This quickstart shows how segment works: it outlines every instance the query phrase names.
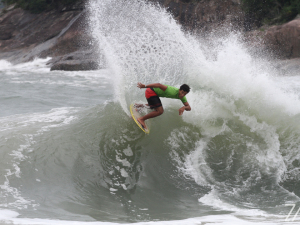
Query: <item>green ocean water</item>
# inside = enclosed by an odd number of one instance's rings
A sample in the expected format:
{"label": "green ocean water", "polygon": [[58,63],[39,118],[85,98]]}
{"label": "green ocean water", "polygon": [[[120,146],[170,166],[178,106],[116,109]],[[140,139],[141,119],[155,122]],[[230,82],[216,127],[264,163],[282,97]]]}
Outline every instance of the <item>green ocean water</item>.
{"label": "green ocean water", "polygon": [[[37,59],[32,62],[16,65],[0,60],[1,109],[0,114],[0,221],[6,224],[122,224],[126,223],[151,224],[200,224],[204,223],[223,224],[280,224],[287,220],[291,224],[298,222],[299,192],[299,90],[300,78],[296,75],[280,76],[272,61],[258,56],[253,56],[241,41],[239,34],[225,34],[221,37],[215,36],[210,45],[200,38],[183,32],[181,28],[164,9],[146,2],[113,1],[89,2],[90,34],[99,45],[99,55],[104,55],[106,68],[96,71],[65,72],[51,71],[47,65],[48,59]],[[179,117],[178,112],[182,102],[170,99],[162,99],[165,114],[151,120],[151,132],[146,136],[130,117],[129,106],[132,102],[145,103],[144,91],[136,87],[137,82],[170,84],[177,87],[186,82],[192,87],[187,99],[193,110]],[[288,218],[291,207],[295,206]]]}

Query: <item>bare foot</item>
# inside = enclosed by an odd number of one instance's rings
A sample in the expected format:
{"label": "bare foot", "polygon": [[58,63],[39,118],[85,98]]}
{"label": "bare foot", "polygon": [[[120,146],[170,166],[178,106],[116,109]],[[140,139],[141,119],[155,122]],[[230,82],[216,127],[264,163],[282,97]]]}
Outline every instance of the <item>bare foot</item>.
{"label": "bare foot", "polygon": [[134,107],[137,108],[144,107],[144,104],[139,104],[135,103]]}
{"label": "bare foot", "polygon": [[145,120],[143,120],[139,118],[136,120],[141,124],[144,129],[147,129],[147,127],[144,121]]}

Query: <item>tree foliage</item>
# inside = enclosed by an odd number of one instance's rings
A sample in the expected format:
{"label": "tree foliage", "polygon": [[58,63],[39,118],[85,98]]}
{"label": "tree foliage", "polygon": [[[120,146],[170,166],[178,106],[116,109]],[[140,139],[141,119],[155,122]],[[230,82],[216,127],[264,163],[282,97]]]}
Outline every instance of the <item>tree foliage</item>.
{"label": "tree foliage", "polygon": [[9,4],[16,4],[17,7],[20,7],[33,13],[39,13],[43,11],[61,7],[61,6],[65,6],[76,2],[79,0],[0,0],[2,3]]}
{"label": "tree foliage", "polygon": [[270,24],[283,23],[291,20],[295,18],[300,12],[300,0],[242,0],[242,5],[247,15],[249,23],[257,24],[255,25],[260,26],[263,24]]}

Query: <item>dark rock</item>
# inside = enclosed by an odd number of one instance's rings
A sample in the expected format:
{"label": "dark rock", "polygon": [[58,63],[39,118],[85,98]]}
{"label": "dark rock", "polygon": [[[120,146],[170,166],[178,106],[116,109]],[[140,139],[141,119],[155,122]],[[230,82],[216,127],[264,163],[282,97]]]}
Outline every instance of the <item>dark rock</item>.
{"label": "dark rock", "polygon": [[86,70],[96,70],[102,68],[101,64],[99,63],[104,60],[100,60],[98,54],[94,54],[96,53],[91,50],[85,51],[80,50],[63,56],[60,56],[52,58],[50,62],[48,62],[51,66],[51,70],[63,70],[67,71]]}
{"label": "dark rock", "polygon": [[185,29],[199,33],[210,32],[215,29],[223,25],[230,26],[234,30],[242,30],[244,22],[244,14],[240,6],[240,0],[226,0],[222,1],[218,0],[202,1],[197,1],[171,0],[149,0],[153,2],[157,2],[168,10],[174,17],[179,23],[183,25]]}
{"label": "dark rock", "polygon": [[85,7],[85,2],[83,1],[78,1],[73,4],[68,5],[63,7],[61,10],[62,12],[67,11],[82,11]]}
{"label": "dark rock", "polygon": [[[29,61],[37,57],[43,58],[52,57],[50,64],[52,70],[60,69],[67,70],[78,70],[97,69],[103,67],[103,58],[100,59],[99,52],[91,37],[86,29],[86,19],[88,15],[84,8],[87,0],[80,0],[75,4],[55,10],[44,12],[40,14],[32,14],[19,8],[16,9],[12,6],[0,12],[0,59],[6,59],[13,63],[17,63]],[[185,0],[149,0],[166,8],[185,29],[196,33],[209,39],[209,35],[217,32],[222,33],[234,30],[244,31],[245,27],[244,14],[240,6],[240,0],[203,0],[199,1]],[[267,28],[246,33],[245,40],[255,51],[268,52],[272,52],[278,58],[291,58],[300,57],[300,19],[296,19],[286,24]]]}
{"label": "dark rock", "polygon": [[99,69],[98,63],[94,61],[84,60],[71,60],[67,61],[62,61],[55,64],[51,67],[51,71],[55,70],[74,71],[80,71],[91,70],[95,70]]}
{"label": "dark rock", "polygon": [[32,14],[19,8],[15,9],[12,7],[6,9],[6,13],[0,15],[0,59],[6,59],[13,63],[19,63],[32,60],[37,57],[43,58],[52,57],[50,64],[52,70],[84,70],[99,69],[98,57],[95,51],[97,50],[96,46],[91,45],[92,41],[91,37],[87,33],[85,24],[86,22],[86,12],[84,9],[85,1],[78,1],[77,3],[57,10],[53,10],[37,14]]}
{"label": "dark rock", "polygon": [[12,34],[14,30],[8,25],[3,25],[1,26],[0,27],[0,40],[7,40],[11,39],[13,34]]}
{"label": "dark rock", "polygon": [[289,22],[285,24],[278,26],[273,26],[266,30],[265,35],[265,43],[267,43],[268,47],[273,49],[278,53],[280,53],[281,57],[286,58],[291,58],[300,57],[300,19],[296,19],[294,20]]}
{"label": "dark rock", "polygon": [[251,31],[246,33],[245,39],[250,45],[254,46],[262,51],[266,51],[272,54],[274,58],[284,59],[295,58],[300,57],[300,20],[299,18],[282,25],[261,28],[260,30]]}
{"label": "dark rock", "polygon": [[[30,60],[35,57],[44,57],[61,55],[76,51],[83,46],[86,47],[89,40],[82,25],[85,23],[85,17],[83,9],[84,1],[80,1],[77,5],[63,11],[53,10],[41,13],[42,14],[32,14],[19,8],[15,9],[11,7],[7,12],[0,15],[0,58],[3,58],[8,52],[21,53],[20,55],[16,55],[13,57],[14,63],[24,62]],[[26,50],[26,52],[20,51],[17,50]]]}

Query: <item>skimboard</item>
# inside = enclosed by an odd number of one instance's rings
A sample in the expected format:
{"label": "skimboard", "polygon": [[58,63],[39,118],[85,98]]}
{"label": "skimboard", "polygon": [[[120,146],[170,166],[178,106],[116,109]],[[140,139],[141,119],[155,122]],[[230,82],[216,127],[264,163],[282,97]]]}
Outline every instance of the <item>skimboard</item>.
{"label": "skimboard", "polygon": [[147,134],[151,133],[150,132],[150,130],[148,124],[146,124],[147,126],[146,130],[137,120],[138,118],[142,116],[139,111],[139,109],[135,107],[135,103],[132,103],[130,106],[130,112],[132,117],[138,126]]}

